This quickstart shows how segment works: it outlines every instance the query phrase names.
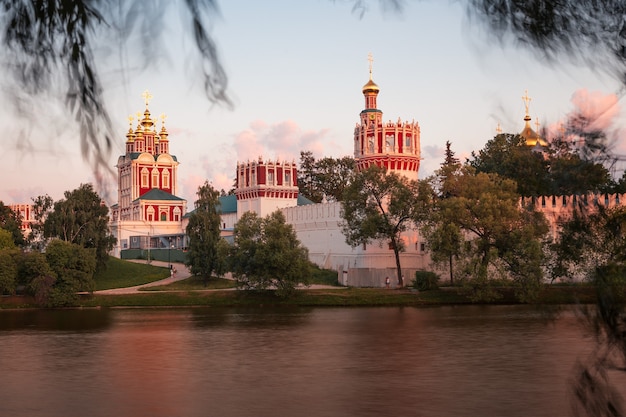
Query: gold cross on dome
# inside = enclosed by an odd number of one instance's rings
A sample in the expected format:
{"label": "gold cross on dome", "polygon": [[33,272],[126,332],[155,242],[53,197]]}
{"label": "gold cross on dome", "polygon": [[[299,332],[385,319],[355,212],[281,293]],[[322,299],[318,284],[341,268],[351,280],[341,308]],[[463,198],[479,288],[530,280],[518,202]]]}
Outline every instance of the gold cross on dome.
{"label": "gold cross on dome", "polygon": [[528,96],[528,92],[529,91],[525,90],[525,96],[522,97],[523,101],[524,101],[525,105],[526,114],[528,115],[529,111],[529,105],[531,100],[533,100]]}
{"label": "gold cross on dome", "polygon": [[143,99],[144,97],[146,107],[148,107],[150,101],[153,97],[149,90],[145,90],[142,94]]}
{"label": "gold cross on dome", "polygon": [[132,128],[132,124],[134,119],[133,115],[128,115],[130,116],[126,119],[129,121],[129,124]]}
{"label": "gold cross on dome", "polygon": [[499,122],[498,123],[496,128],[496,132],[498,135],[502,133],[502,129]]}
{"label": "gold cross on dome", "polygon": [[167,119],[167,115],[163,113],[162,114],[161,113],[159,117],[161,120],[161,121],[163,127],[166,119]]}
{"label": "gold cross on dome", "polygon": [[370,79],[372,79],[373,61],[373,56],[371,52],[369,54],[368,52],[369,69]]}

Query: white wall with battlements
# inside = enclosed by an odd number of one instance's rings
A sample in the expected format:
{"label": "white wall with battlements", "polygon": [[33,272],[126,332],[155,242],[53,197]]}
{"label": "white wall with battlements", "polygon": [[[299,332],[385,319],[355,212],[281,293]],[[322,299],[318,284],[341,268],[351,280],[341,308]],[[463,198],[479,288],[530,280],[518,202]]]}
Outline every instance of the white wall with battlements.
{"label": "white wall with battlements", "polygon": [[[396,275],[394,251],[389,246],[387,242],[375,242],[368,245],[353,248],[347,244],[342,231],[341,202],[315,204],[285,208],[281,210],[285,216],[286,222],[294,227],[298,238],[309,251],[309,257],[312,262],[323,268],[337,270],[339,274],[339,281],[346,280],[346,285],[379,287],[384,285],[385,273],[373,273],[374,270],[394,271],[390,277],[394,283]],[[402,235],[407,250],[400,255],[402,269],[407,281],[405,284],[409,284],[416,269],[432,269],[430,258],[426,250],[426,244],[417,231],[413,230]],[[344,276],[343,271],[348,272]]]}
{"label": "white wall with battlements", "polygon": [[537,197],[525,197],[521,199],[520,204],[524,207],[530,207],[539,212],[543,213],[550,226],[551,237],[556,238],[560,230],[559,222],[560,223],[570,218],[575,207],[580,208],[590,213],[596,212],[601,207],[608,209],[624,206],[626,202],[626,194],[595,194],[580,195],[543,196]]}

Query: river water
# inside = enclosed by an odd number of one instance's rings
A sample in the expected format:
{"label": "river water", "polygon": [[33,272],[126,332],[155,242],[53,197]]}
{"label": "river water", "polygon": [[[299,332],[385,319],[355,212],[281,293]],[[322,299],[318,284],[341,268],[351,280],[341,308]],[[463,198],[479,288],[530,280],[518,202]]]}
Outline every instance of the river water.
{"label": "river water", "polygon": [[0,311],[0,416],[84,417],[262,416],[563,416],[570,415],[570,382],[576,360],[590,353],[594,344],[584,334],[573,311],[563,311],[555,318],[529,306],[461,306],[426,308],[362,308],[146,309],[36,311]]}

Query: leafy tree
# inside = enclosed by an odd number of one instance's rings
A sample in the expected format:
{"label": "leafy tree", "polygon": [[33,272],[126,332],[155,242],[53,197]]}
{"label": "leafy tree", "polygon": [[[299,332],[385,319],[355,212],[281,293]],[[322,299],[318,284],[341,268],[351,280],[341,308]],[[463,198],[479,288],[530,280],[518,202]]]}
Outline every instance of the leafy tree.
{"label": "leafy tree", "polygon": [[398,285],[403,286],[400,253],[406,249],[400,234],[413,226],[413,220],[419,217],[415,199],[418,194],[418,183],[400,176],[393,172],[389,173],[383,168],[376,166],[372,166],[367,169],[356,173],[353,182],[345,189],[341,215],[343,219],[342,230],[348,244],[354,247],[377,240],[386,241],[394,252],[397,274]]}
{"label": "leafy tree", "polygon": [[520,135],[504,134],[499,134],[485,144],[484,148],[477,153],[472,152],[472,159],[467,162],[478,172],[497,174],[502,177],[514,180],[517,185],[517,192],[524,196],[531,196],[550,195],[552,191],[548,174],[548,164],[541,154],[533,152],[532,148],[525,145],[525,141]]}
{"label": "leafy tree", "polygon": [[611,264],[626,264],[626,207],[620,207],[606,209],[602,206],[574,206],[571,217],[560,224],[560,231],[552,247],[553,262],[551,266],[551,274],[553,278],[582,279],[592,281],[599,268],[604,268]]}
{"label": "leafy tree", "polygon": [[93,277],[96,269],[96,252],[95,248],[87,249],[79,245],[56,239],[48,244],[45,255],[48,264],[56,279],[52,281],[50,276],[42,275],[38,277],[33,285],[36,293],[41,291],[40,286],[49,286],[49,292],[42,295],[43,303],[47,307],[67,306],[76,305],[78,298],[77,293],[81,291],[93,291],[95,284]]}
{"label": "leafy tree", "polygon": [[219,200],[219,192],[214,189],[206,180],[204,184],[199,187],[197,193],[198,198],[195,203],[195,209],[189,217],[189,222],[186,229],[186,232],[189,238],[189,244],[186,262],[192,274],[202,276],[205,283],[214,273],[223,274],[223,264],[222,260],[218,255],[218,244],[220,240],[220,229],[221,217],[218,210]]}
{"label": "leafy tree", "polygon": [[11,249],[15,248],[15,244],[13,238],[13,236],[11,232],[5,229],[0,229],[0,250],[5,249]]}
{"label": "leafy tree", "polygon": [[350,182],[355,168],[355,160],[351,157],[336,158],[326,157],[316,161],[311,152],[306,152],[301,152],[300,167],[298,171],[298,183],[300,193],[312,201],[319,203],[325,198],[329,201],[342,201],[344,190]]}
{"label": "leafy tree", "polygon": [[65,198],[54,203],[53,209],[48,215],[44,224],[44,235],[48,238],[55,237],[67,242],[74,243],[86,248],[93,248],[95,251],[98,270],[105,268],[109,253],[115,243],[115,237],[110,235],[108,227],[108,209],[94,190],[92,184],[82,184],[78,189],[64,192]]}
{"label": "leafy tree", "polygon": [[444,163],[443,161],[442,165],[445,166],[460,166],[460,161],[459,159],[455,157],[455,153],[452,151],[451,147],[451,143],[450,141],[446,141],[446,146]]}
{"label": "leafy tree", "polygon": [[[462,255],[463,243],[463,236],[458,225],[443,220],[439,222],[435,220],[429,225],[424,228],[425,235],[431,255],[431,258],[434,263],[440,263],[447,262],[449,271],[450,284],[454,286],[454,259],[458,258]],[[440,213],[442,219],[446,219],[450,217],[450,213]]]}
{"label": "leafy tree", "polygon": [[255,212],[246,212],[235,225],[234,234],[234,244],[230,250],[229,264],[234,276],[243,288],[264,289],[275,287],[278,295],[284,297],[292,295],[299,283],[307,285],[311,275],[311,267],[308,257],[308,250],[300,244],[292,225],[287,224],[282,211],[276,211],[264,218],[259,218]]}
{"label": "leafy tree", "polygon": [[524,140],[519,135],[499,134],[487,143],[483,149],[476,153],[472,153],[472,159],[468,162],[477,172],[494,173],[506,178],[516,181],[518,193],[524,196],[557,195],[583,194],[591,192],[608,191],[615,187],[609,172],[602,163],[581,157],[580,151],[570,146],[569,142],[558,138],[542,153],[538,153],[524,144]]}
{"label": "leafy tree", "polygon": [[321,202],[323,198],[323,193],[317,188],[317,184],[315,176],[315,164],[316,160],[311,151],[300,151],[300,162],[298,172],[298,179],[297,181],[300,194],[317,203]]}
{"label": "leafy tree", "polygon": [[[8,294],[10,295],[15,294],[18,272],[15,253],[15,249],[5,248],[0,248],[0,295],[4,294]],[[4,232],[1,229],[0,232]]]}
{"label": "leafy tree", "polygon": [[245,287],[259,286],[261,288],[265,287],[257,283],[263,278],[260,272],[262,267],[257,256],[258,249],[262,243],[262,219],[254,212],[245,212],[235,225],[233,233],[234,245],[229,248],[228,267],[240,284]]}
{"label": "leafy tree", "polygon": [[31,213],[33,221],[31,224],[31,231],[28,237],[28,240],[31,247],[38,250],[43,250],[46,242],[45,233],[45,221],[47,217],[52,210],[54,203],[53,199],[48,195],[43,195],[32,199],[33,203],[32,208],[32,213]]}
{"label": "leafy tree", "polygon": [[21,229],[21,218],[19,214],[15,212],[9,207],[5,205],[0,200],[0,228],[10,232],[13,241],[16,246],[20,246],[24,245],[25,241],[24,236]]}
{"label": "leafy tree", "polygon": [[45,305],[45,296],[50,290],[52,285],[56,280],[55,274],[51,269],[47,262],[45,254],[40,252],[32,251],[23,253],[18,264],[18,284],[24,286],[27,292],[34,296],[38,304]]}
{"label": "leafy tree", "polygon": [[316,183],[318,188],[329,201],[343,201],[343,197],[346,187],[351,183],[354,172],[356,166],[354,158],[346,156],[347,157],[337,158],[326,157],[317,161],[316,166]]}
{"label": "leafy tree", "polygon": [[622,193],[620,194],[626,193],[626,170],[625,170],[622,175],[616,182],[614,188],[610,191],[616,193]]}
{"label": "leafy tree", "polygon": [[[503,278],[512,278],[517,283],[518,297],[525,300],[530,299],[536,295],[542,281],[542,240],[548,229],[547,224],[542,214],[530,211],[519,207],[519,196],[516,191],[516,183],[495,174],[476,173],[469,167],[465,167],[455,182],[455,187],[451,190],[455,196],[438,200],[435,218],[439,225],[434,230],[448,228],[460,231],[464,238],[463,253],[462,277],[477,299],[488,299],[496,295],[489,288],[494,279]],[[442,250],[438,256],[448,255],[447,246],[433,244],[434,249]]]}
{"label": "leafy tree", "polygon": [[14,294],[16,289],[17,279],[17,262],[19,253],[21,252],[16,249],[12,233],[4,229],[0,229],[0,295],[5,294]]}
{"label": "leafy tree", "polygon": [[571,153],[559,157],[550,159],[550,177],[552,182],[551,193],[555,195],[561,195],[584,194],[592,192],[607,192],[616,187],[611,177],[610,172],[600,163],[583,159],[578,155]]}
{"label": "leafy tree", "polygon": [[[425,181],[430,190],[424,190],[433,194],[429,210],[430,216],[423,224],[422,230],[428,243],[432,261],[437,264],[447,262],[450,275],[450,284],[454,285],[454,273],[453,260],[461,255],[463,236],[458,226],[447,222],[446,218],[451,217],[449,213],[442,213],[438,211],[437,199],[444,199],[458,196],[457,185],[457,179],[461,171],[462,165],[451,149],[451,143],[447,141],[444,161],[436,172],[434,177]],[[439,195],[434,195],[436,189]],[[429,186],[434,182],[435,187]]]}

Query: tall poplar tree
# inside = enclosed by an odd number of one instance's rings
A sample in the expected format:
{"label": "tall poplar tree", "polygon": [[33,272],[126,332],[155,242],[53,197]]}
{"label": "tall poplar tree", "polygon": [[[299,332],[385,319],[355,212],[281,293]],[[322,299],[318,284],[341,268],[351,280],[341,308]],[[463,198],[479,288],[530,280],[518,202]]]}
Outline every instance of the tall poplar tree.
{"label": "tall poplar tree", "polygon": [[207,280],[214,274],[223,274],[223,264],[218,255],[218,246],[220,239],[220,227],[221,219],[219,207],[219,191],[213,188],[207,180],[203,185],[198,188],[197,194],[198,198],[195,203],[195,210],[191,213],[187,227],[186,232],[189,238],[189,244],[186,263],[192,274],[201,276],[206,284]]}

